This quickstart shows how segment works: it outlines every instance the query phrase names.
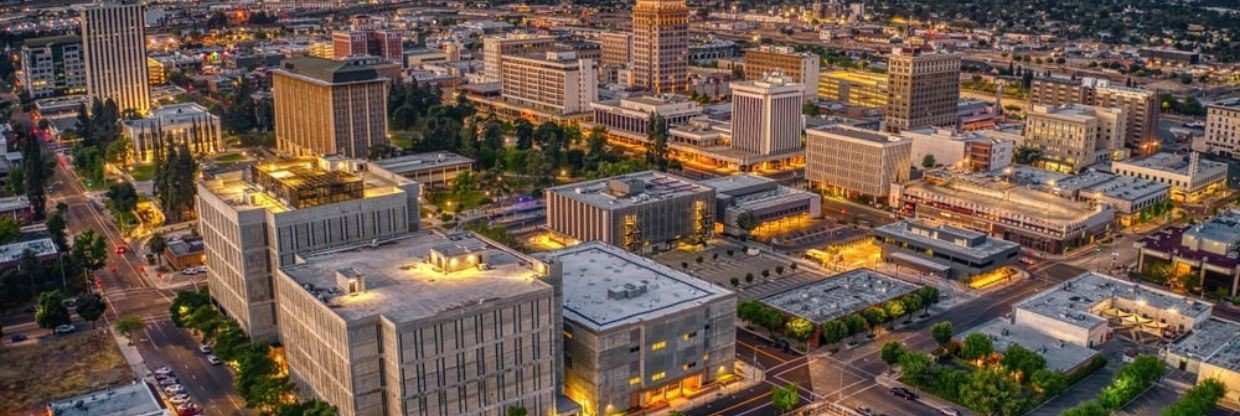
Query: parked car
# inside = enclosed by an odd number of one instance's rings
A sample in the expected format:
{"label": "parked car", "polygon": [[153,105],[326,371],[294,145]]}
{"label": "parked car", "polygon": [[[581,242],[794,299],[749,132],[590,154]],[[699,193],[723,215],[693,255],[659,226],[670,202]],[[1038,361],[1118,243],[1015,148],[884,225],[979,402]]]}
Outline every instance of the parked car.
{"label": "parked car", "polygon": [[157,384],[161,386],[169,386],[179,384],[179,381],[174,377],[169,377],[165,378],[157,378]]}
{"label": "parked car", "polygon": [[915,400],[919,397],[916,394],[906,388],[902,387],[895,387],[891,389],[891,393],[896,396],[903,398],[907,400]]}
{"label": "parked car", "polygon": [[76,326],[69,324],[64,324],[55,327],[53,331],[56,334],[68,334],[76,331]]}
{"label": "parked car", "polygon": [[14,343],[21,342],[27,340],[28,338],[26,335],[22,334],[15,334],[10,337],[10,341]]}
{"label": "parked car", "polygon": [[181,416],[195,416],[201,414],[201,408],[195,404],[191,402],[187,402],[187,403],[176,406],[177,413]]}
{"label": "parked car", "polygon": [[204,343],[199,345],[198,350],[202,353],[207,354],[211,354],[212,350],[210,346]]}
{"label": "parked car", "polygon": [[173,385],[168,385],[164,387],[164,392],[168,394],[177,394],[184,393],[185,389],[183,385],[179,384],[171,384]]}
{"label": "parked car", "polygon": [[216,356],[212,354],[208,354],[206,358],[208,362],[212,365],[218,365],[222,364],[222,360],[221,360]]}
{"label": "parked car", "polygon": [[165,366],[158,368],[153,372],[157,375],[166,375],[164,376],[170,375],[174,372],[173,371],[170,367],[166,366]]}
{"label": "parked car", "polygon": [[962,416],[962,413],[958,410],[954,408],[947,407],[945,408],[941,408],[939,409],[941,414],[948,416]]}

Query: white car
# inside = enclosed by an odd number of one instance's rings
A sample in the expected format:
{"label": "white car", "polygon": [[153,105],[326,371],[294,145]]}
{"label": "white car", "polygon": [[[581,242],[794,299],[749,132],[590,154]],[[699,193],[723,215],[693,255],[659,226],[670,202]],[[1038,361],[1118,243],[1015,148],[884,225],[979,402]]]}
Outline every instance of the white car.
{"label": "white car", "polygon": [[164,386],[168,386],[178,384],[178,380],[174,377],[168,377],[164,378],[157,378],[157,384]]}
{"label": "white car", "polygon": [[186,394],[182,393],[171,397],[169,401],[174,404],[179,405],[186,403],[190,401],[190,397]]}
{"label": "white car", "polygon": [[181,271],[181,274],[186,275],[193,275],[197,274],[196,270],[193,268],[186,268]]}
{"label": "white car", "polygon": [[199,345],[198,350],[202,353],[207,354],[211,354],[212,350],[210,346],[206,344],[201,344]]}
{"label": "white car", "polygon": [[71,324],[64,324],[55,327],[53,332],[56,334],[66,334],[74,332],[77,328]]}
{"label": "white car", "polygon": [[164,367],[157,368],[154,372],[155,374],[160,375],[167,376],[173,374],[173,370],[170,367],[166,366],[162,366]]}
{"label": "white car", "polygon": [[179,384],[174,384],[163,387],[166,394],[177,394],[184,393],[185,389],[183,385]]}
{"label": "white car", "polygon": [[213,354],[208,354],[206,358],[208,362],[212,365],[219,365],[223,363],[218,357]]}

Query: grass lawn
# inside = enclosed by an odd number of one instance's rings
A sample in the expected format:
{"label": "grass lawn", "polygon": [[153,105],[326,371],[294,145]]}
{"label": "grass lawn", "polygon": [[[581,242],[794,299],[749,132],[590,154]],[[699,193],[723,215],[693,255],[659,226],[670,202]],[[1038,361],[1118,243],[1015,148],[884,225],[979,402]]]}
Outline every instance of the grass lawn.
{"label": "grass lawn", "polygon": [[33,344],[0,349],[0,362],[6,363],[0,367],[0,414],[31,414],[42,411],[48,401],[84,393],[108,386],[131,381],[135,377],[112,338],[107,332],[87,330],[73,335],[46,337]]}
{"label": "grass lawn", "polygon": [[443,210],[453,212],[458,212],[475,208],[489,202],[491,200],[481,191],[476,190],[463,193],[442,191],[438,192],[431,192],[427,197],[427,201]]}
{"label": "grass lawn", "polygon": [[135,181],[145,181],[153,179],[155,168],[154,164],[137,164],[139,165],[134,165],[130,173]]}
{"label": "grass lawn", "polygon": [[238,152],[230,152],[228,153],[223,153],[215,156],[212,160],[216,163],[221,165],[225,165],[234,163],[247,159],[244,155]]}
{"label": "grass lawn", "polygon": [[390,140],[391,144],[402,149],[409,149],[413,143],[414,133],[410,131],[393,131]]}

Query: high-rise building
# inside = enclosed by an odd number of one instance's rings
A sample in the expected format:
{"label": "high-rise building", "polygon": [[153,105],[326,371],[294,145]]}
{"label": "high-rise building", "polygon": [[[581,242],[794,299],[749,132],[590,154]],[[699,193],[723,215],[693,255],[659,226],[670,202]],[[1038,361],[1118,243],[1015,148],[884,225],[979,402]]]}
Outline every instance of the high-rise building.
{"label": "high-rise building", "polygon": [[769,155],[801,150],[802,120],[801,109],[804,98],[804,86],[780,75],[769,75],[760,80],[733,82],[730,86],[732,92],[731,147],[764,155]]}
{"label": "high-rise building", "polygon": [[599,34],[599,41],[601,49],[601,65],[605,66],[614,65],[623,67],[629,65],[632,59],[633,53],[633,37],[632,33],[624,32],[604,32]]}
{"label": "high-rise building", "polygon": [[886,198],[892,185],[909,180],[911,169],[912,141],[907,138],[875,131],[842,125],[834,125],[826,127],[807,130],[805,178],[816,188],[842,195]]}
{"label": "high-rise building", "polygon": [[332,34],[333,55],[335,59],[344,59],[363,56],[375,56],[389,63],[401,64],[403,59],[402,35],[398,32],[390,31],[369,31],[355,30],[353,31],[337,31]]}
{"label": "high-rise building", "polygon": [[656,171],[644,171],[625,175],[582,182],[550,188],[545,191],[547,227],[556,232],[581,241],[600,241],[636,252],[645,252],[653,248],[669,247],[678,240],[707,237],[713,233],[715,200],[714,189],[683,178]]}
{"label": "high-rise building", "polygon": [[197,184],[195,207],[205,245],[208,287],[215,302],[255,340],[274,341],[277,334],[272,272],[281,267],[293,264],[299,255],[400,235],[417,229],[419,221],[418,199],[419,184],[364,161],[335,158],[298,158],[262,161],[246,169],[205,176]]}
{"label": "high-rise building", "polygon": [[86,86],[81,38],[75,35],[33,38],[24,41],[21,49],[22,63],[21,82],[31,98],[42,98],[85,93]]}
{"label": "high-rise building", "polygon": [[908,48],[894,48],[888,63],[888,79],[889,93],[884,122],[886,130],[895,132],[926,127],[954,127],[957,123],[957,115],[960,86],[959,80],[961,59],[958,54],[930,53]]}
{"label": "high-rise building", "polygon": [[793,48],[785,46],[762,45],[756,48],[746,50],[743,58],[745,78],[749,80],[761,79],[772,74],[781,74],[794,82],[802,84],[807,98],[813,98],[817,96],[817,87],[819,83],[820,69],[820,58],[817,54],[806,52],[797,52]]}
{"label": "high-rise building", "polygon": [[132,109],[142,114],[147,113],[150,107],[149,82],[146,54],[144,7],[142,2],[106,1],[94,3],[80,7],[81,21],[82,50],[85,56],[85,68],[86,90],[90,98],[102,101],[113,100],[122,111]]}
{"label": "high-rise building", "polygon": [[587,59],[578,59],[575,52],[546,52],[522,56],[506,56],[501,71],[501,91],[503,98],[525,105],[562,114],[574,114],[590,110],[590,103],[598,99],[597,71],[594,60]]}
{"label": "high-rise building", "polygon": [[1203,141],[1205,146],[1201,151],[1224,156],[1233,157],[1240,156],[1240,98],[1235,98],[1210,104],[1207,108],[1207,116]]}
{"label": "high-rise building", "polygon": [[689,42],[688,29],[689,10],[684,0],[637,0],[632,13],[633,51],[632,75],[634,84],[657,94],[682,92],[688,89],[687,71]]}
{"label": "high-rise building", "polygon": [[818,95],[821,99],[835,101],[858,107],[881,108],[886,107],[889,93],[888,75],[860,71],[842,70],[836,70],[821,75],[818,85]]}
{"label": "high-rise building", "polygon": [[387,115],[389,79],[379,74],[374,58],[353,58],[341,61],[310,57],[287,59],[272,75],[277,149],[286,154],[300,156],[340,155],[351,158],[365,158],[372,146],[387,143]]}
{"label": "high-rise building", "polygon": [[501,70],[505,56],[516,56],[549,51],[555,48],[556,38],[552,36],[518,33],[488,36],[483,39],[483,52],[484,68],[483,73],[487,79],[498,83],[501,79]]}
{"label": "high-rise building", "polygon": [[277,315],[291,381],[304,392],[336,406],[341,416],[377,415],[398,416],[504,415],[508,408],[518,407],[538,416],[555,414],[561,376],[561,303],[558,295],[561,266],[542,261],[472,234],[454,235],[426,231],[344,247],[308,257],[296,264],[286,264],[273,273]]}
{"label": "high-rise building", "polygon": [[1050,106],[1036,105],[1028,112],[1022,146],[1039,149],[1041,156],[1037,164],[1045,169],[1067,173],[1074,172],[1091,165],[1113,159],[1112,153],[1123,149],[1127,121],[1123,109],[1078,105]]}
{"label": "high-rise building", "polygon": [[1030,96],[1032,104],[1053,106],[1069,104],[1082,104],[1100,107],[1122,108],[1127,118],[1125,144],[1140,154],[1147,155],[1158,150],[1157,127],[1160,110],[1157,95],[1154,91],[1114,85],[1108,80],[1092,78],[1070,79],[1050,77],[1033,79]]}
{"label": "high-rise building", "polygon": [[564,394],[581,406],[583,416],[599,416],[637,413],[666,406],[670,400],[709,390],[734,376],[736,295],[723,288],[643,257],[600,242],[590,242],[539,256],[563,267],[563,310],[565,355],[564,376]]}

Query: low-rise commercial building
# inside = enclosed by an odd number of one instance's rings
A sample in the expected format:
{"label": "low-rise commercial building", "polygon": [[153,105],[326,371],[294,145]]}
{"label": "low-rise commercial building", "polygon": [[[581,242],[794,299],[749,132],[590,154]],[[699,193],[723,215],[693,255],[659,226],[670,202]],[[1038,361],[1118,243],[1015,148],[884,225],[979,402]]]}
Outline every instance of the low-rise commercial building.
{"label": "low-rise commercial building", "polygon": [[1227,165],[1224,163],[1201,159],[1199,153],[1193,152],[1188,155],[1169,153],[1160,153],[1144,157],[1112,162],[1111,169],[1116,175],[1130,176],[1169,185],[1172,201],[1183,203],[1196,204],[1227,189]]}
{"label": "low-rise commercial building", "polygon": [[547,228],[580,241],[600,241],[636,252],[667,248],[679,240],[702,241],[713,233],[715,218],[715,193],[714,189],[677,176],[655,171],[645,171],[625,175],[548,188],[545,192],[546,198]]}
{"label": "low-rise commercial building", "polygon": [[457,176],[463,173],[472,171],[473,160],[464,156],[444,151],[408,155],[374,161],[379,166],[391,172],[416,181],[425,188],[441,188],[451,185]]}
{"label": "low-rise commercial building", "polygon": [[909,179],[911,168],[912,140],[896,135],[842,125],[833,125],[828,127],[807,129],[805,177],[814,187],[834,194],[856,197],[884,198],[889,194],[892,185],[904,182]]}
{"label": "low-rise commercial building", "polygon": [[588,243],[539,256],[563,269],[564,363],[564,393],[580,405],[587,416],[618,414],[661,406],[674,399],[696,397],[718,388],[720,384],[734,379],[736,296],[730,291],[640,256],[600,242]]}
{"label": "low-rise commercial building", "polygon": [[0,245],[0,269],[5,269],[18,267],[22,258],[27,252],[31,253],[34,257],[42,262],[46,262],[58,258],[61,253],[51,238],[37,238],[32,240],[20,241],[8,244]]}
{"label": "low-rise commercial building", "polygon": [[1138,242],[1138,257],[1137,270],[1142,273],[1161,276],[1168,284],[1185,285],[1184,280],[1198,282],[1202,293],[1235,295],[1240,292],[1240,211],[1229,210],[1199,224],[1189,226],[1168,228],[1146,236]]}
{"label": "low-rise commercial building", "polygon": [[925,162],[931,160],[938,166],[945,166],[965,171],[986,172],[1005,168],[1011,164],[1017,141],[1007,133],[989,130],[966,132],[958,132],[948,129],[935,128],[902,131],[899,136],[910,139],[912,143],[911,164],[926,169]]}
{"label": "low-rise commercial building", "polygon": [[1114,219],[1114,209],[1109,206],[1077,201],[1035,188],[1016,184],[999,177],[983,175],[957,175],[939,172],[930,172],[922,180],[894,186],[891,195],[891,203],[904,216],[931,220],[981,232],[1001,239],[1015,242],[1027,248],[1050,253],[1062,253],[1071,248],[1084,245],[1107,233]]}
{"label": "low-rise commercial building", "polygon": [[991,237],[983,233],[914,219],[897,222],[877,227],[873,231],[877,240],[883,244],[883,256],[885,261],[931,272],[924,263],[928,262],[940,266],[928,268],[948,271],[943,277],[968,283],[977,275],[989,273],[1004,266],[1014,264],[1018,259],[1020,248],[1019,244]]}
{"label": "low-rise commercial building", "polygon": [[171,146],[183,145],[192,152],[198,155],[208,155],[217,152],[223,148],[220,118],[201,105],[194,103],[183,103],[163,106],[156,109],[147,117],[134,120],[127,120],[122,123],[123,133],[132,140],[133,159],[146,162],[153,159],[158,148],[165,145],[164,152]]}
{"label": "low-rise commercial building", "polygon": [[34,217],[34,213],[33,208],[28,199],[25,195],[18,195],[16,196],[6,197],[0,198],[0,217],[13,219],[19,225],[26,225],[31,223]]}
{"label": "low-rise commercial building", "polygon": [[816,328],[829,321],[841,318],[872,306],[885,304],[889,301],[903,296],[916,290],[917,286],[873,270],[861,268],[841,273],[825,279],[813,281],[764,298],[761,301],[791,316],[797,317],[813,323]]}
{"label": "low-rise commercial building", "polygon": [[364,161],[336,158],[301,158],[260,161],[248,169],[205,175],[197,184],[196,209],[200,232],[206,245],[207,281],[212,297],[226,314],[236,320],[252,339],[273,341],[277,334],[271,271],[294,262],[298,255],[362,242],[388,238],[417,229],[420,219],[418,207],[419,184]]}
{"label": "low-rise commercial building", "polygon": [[786,222],[794,223],[813,218],[818,218],[822,216],[821,197],[813,193],[784,186],[772,179],[749,174],[720,177],[699,182],[715,190],[717,204],[715,211],[722,232],[730,235],[761,234],[768,229],[776,229]]}
{"label": "low-rise commercial building", "polygon": [[608,135],[608,140],[611,144],[642,151],[649,145],[647,129],[651,118],[657,115],[662,117],[670,128],[686,124],[692,119],[702,114],[702,108],[695,102],[682,95],[662,95],[660,96],[642,96],[597,102],[590,104],[594,111],[593,120],[594,124],[606,127]]}
{"label": "low-rise commercial building", "polygon": [[1134,224],[1139,220],[1141,215],[1164,201],[1168,201],[1170,196],[1170,187],[1166,184],[1149,181],[1133,177],[1120,176],[1089,187],[1078,192],[1079,197],[1111,206],[1115,210],[1121,224],[1126,226]]}
{"label": "low-rise commercial building", "polygon": [[170,414],[161,402],[154,389],[141,380],[130,383],[94,391],[80,395],[53,401],[47,404],[46,412],[47,416],[164,416]]}
{"label": "low-rise commercial building", "polygon": [[302,262],[277,269],[274,279],[280,336],[284,345],[290,378],[302,391],[334,405],[342,416],[367,415],[501,415],[510,407],[522,407],[535,415],[556,414],[556,400],[560,385],[561,328],[558,293],[560,266],[535,259],[477,236],[419,232],[303,256]]}
{"label": "low-rise commercial building", "polygon": [[1163,358],[1169,366],[1196,375],[1196,383],[1213,380],[1223,383],[1225,400],[1232,401],[1240,400],[1240,324],[1232,321],[1211,319],[1196,327],[1191,334],[1167,347],[1163,352]]}

